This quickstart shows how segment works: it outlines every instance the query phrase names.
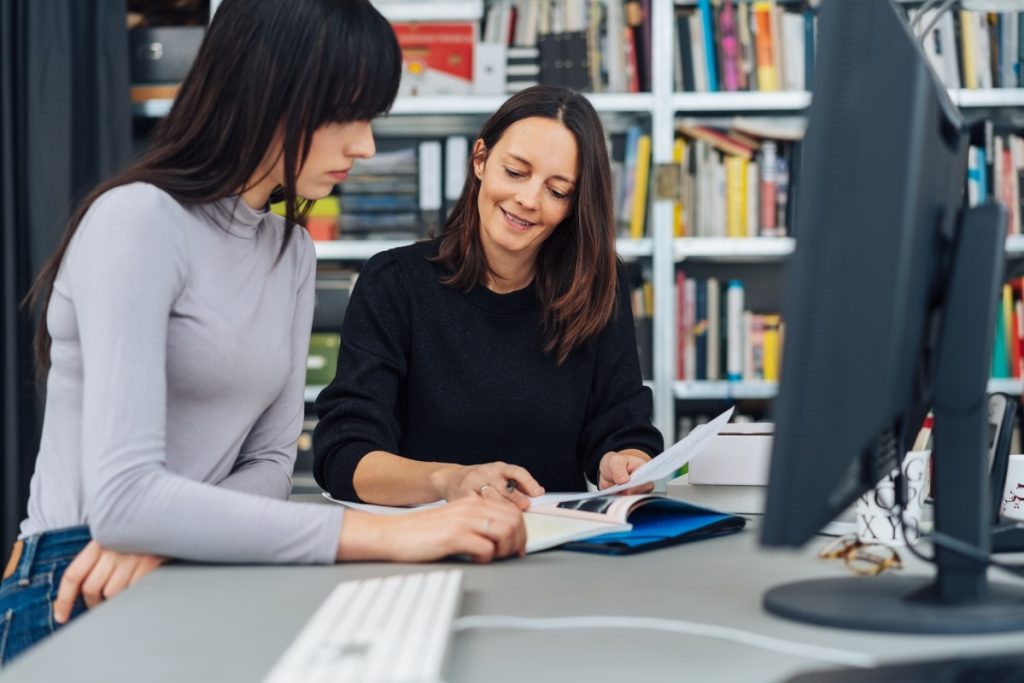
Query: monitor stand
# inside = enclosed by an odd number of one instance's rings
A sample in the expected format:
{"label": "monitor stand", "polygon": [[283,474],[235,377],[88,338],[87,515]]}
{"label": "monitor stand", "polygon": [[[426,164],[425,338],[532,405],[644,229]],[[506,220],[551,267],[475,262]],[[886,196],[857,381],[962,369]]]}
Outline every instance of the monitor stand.
{"label": "monitor stand", "polygon": [[[991,540],[991,522],[987,464],[987,379],[995,326],[996,304],[1002,282],[1006,215],[1001,206],[990,204],[964,211],[953,244],[951,278],[947,284],[937,339],[933,340],[936,359],[934,382],[934,490],[936,531],[988,554]],[[884,632],[960,634],[1024,630],[1024,582],[1018,586],[988,582],[986,566],[936,545],[936,577],[914,576],[845,577],[800,581],[773,588],[764,595],[765,610],[782,617],[818,625]]]}

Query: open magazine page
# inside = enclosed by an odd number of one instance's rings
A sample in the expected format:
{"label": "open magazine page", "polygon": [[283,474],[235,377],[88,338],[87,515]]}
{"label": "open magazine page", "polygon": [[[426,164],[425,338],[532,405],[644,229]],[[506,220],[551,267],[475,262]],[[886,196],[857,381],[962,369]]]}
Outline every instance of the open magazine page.
{"label": "open magazine page", "polygon": [[[552,548],[572,540],[578,540],[609,533],[630,530],[632,525],[619,523],[603,515],[588,515],[598,519],[571,519],[527,511],[523,516],[527,534],[526,553],[533,553]],[[335,499],[325,492],[323,497],[348,508],[374,514],[392,515],[401,514],[438,507],[447,504],[445,500],[416,506],[398,507],[359,503]]]}
{"label": "open magazine page", "polygon": [[531,512],[541,514],[597,521],[602,521],[606,523],[626,523],[629,513],[645,500],[653,499],[650,494],[628,495],[624,496],[612,494],[599,496],[575,501],[565,501],[555,504],[531,507]]}

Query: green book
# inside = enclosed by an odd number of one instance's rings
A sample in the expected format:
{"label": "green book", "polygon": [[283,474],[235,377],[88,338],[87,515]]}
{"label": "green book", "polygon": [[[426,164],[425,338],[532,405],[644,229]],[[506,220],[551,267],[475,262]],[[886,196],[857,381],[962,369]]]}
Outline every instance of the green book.
{"label": "green book", "polygon": [[313,333],[311,336],[307,361],[307,369],[306,382],[307,386],[323,386],[329,384],[336,374],[338,353],[340,345],[340,333]]}

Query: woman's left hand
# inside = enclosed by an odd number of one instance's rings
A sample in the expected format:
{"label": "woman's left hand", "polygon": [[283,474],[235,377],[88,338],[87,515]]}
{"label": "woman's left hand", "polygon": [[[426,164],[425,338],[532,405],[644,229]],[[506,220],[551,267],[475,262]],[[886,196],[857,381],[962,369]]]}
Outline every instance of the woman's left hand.
{"label": "woman's left hand", "polygon": [[[608,452],[602,457],[599,467],[599,476],[598,489],[604,489],[627,482],[635,470],[650,460],[650,456],[638,450],[632,449],[616,452]],[[649,493],[654,489],[654,483],[649,483],[621,492],[622,495]]]}
{"label": "woman's left hand", "polygon": [[163,557],[143,554],[123,553],[107,549],[92,539],[79,553],[64,572],[54,604],[54,620],[62,625],[69,619],[75,599],[81,594],[89,608],[115,596],[167,560]]}

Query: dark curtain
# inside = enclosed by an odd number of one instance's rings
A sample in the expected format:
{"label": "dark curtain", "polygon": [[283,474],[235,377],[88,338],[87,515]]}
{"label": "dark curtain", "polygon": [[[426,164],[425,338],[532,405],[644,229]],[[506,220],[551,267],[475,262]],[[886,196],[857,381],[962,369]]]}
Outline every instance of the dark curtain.
{"label": "dark curtain", "polygon": [[0,414],[2,418],[0,489],[0,555],[5,558],[24,513],[42,419],[40,396],[35,385],[31,348],[34,321],[20,305],[33,280],[59,240],[74,205],[97,182],[124,164],[131,154],[131,126],[129,58],[125,0],[1,0],[0,5],[0,247],[0,325],[2,352],[0,383]]}

